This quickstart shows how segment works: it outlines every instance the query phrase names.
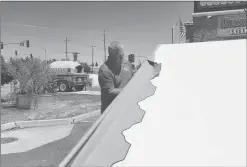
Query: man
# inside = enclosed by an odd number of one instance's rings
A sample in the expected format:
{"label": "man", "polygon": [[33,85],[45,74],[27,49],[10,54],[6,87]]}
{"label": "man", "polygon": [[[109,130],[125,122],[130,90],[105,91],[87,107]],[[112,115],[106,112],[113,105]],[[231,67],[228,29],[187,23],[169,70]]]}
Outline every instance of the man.
{"label": "man", "polygon": [[108,51],[109,55],[107,60],[99,69],[98,78],[99,84],[101,88],[101,112],[102,114],[105,110],[111,103],[124,87],[129,82],[132,77],[134,72],[132,70],[131,63],[127,62],[129,61],[124,60],[124,46],[120,43],[116,41],[113,41],[108,48]]}

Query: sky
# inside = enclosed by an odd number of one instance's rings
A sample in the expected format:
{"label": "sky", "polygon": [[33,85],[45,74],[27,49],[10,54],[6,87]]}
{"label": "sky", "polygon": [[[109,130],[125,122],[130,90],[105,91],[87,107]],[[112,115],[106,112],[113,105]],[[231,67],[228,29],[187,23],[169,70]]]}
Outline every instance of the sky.
{"label": "sky", "polygon": [[[18,45],[6,45],[2,51],[2,55],[7,58],[15,56],[15,50],[18,51],[20,57],[25,57],[30,54],[41,59],[45,60],[45,49],[46,51],[46,59],[56,59],[60,60],[65,58],[65,38],[68,37],[68,52],[79,52],[78,60],[92,64],[92,46],[96,46],[93,53],[94,61],[102,64],[104,60],[104,45],[103,41],[104,35],[104,29],[106,29],[106,46],[113,41],[120,41],[125,47],[125,57],[132,53],[138,56],[146,57],[152,60],[153,53],[158,44],[171,44],[171,27],[178,21],[180,14],[183,22],[192,20],[193,6],[193,2],[175,2],[170,1],[158,2],[101,2],[75,2],[41,2],[10,2],[5,1],[0,3],[0,13],[2,17],[1,26],[2,31],[1,40],[5,43],[18,43],[24,40],[30,40],[30,48],[22,47]],[[71,61],[73,58],[72,53],[67,53]]]}

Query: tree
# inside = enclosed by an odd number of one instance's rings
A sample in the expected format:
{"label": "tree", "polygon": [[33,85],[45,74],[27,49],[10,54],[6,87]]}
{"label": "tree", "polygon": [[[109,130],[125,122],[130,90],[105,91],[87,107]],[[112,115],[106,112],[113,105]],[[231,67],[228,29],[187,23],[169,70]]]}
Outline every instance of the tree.
{"label": "tree", "polygon": [[89,73],[91,71],[91,67],[86,63],[81,63],[82,67],[83,65],[84,71],[84,72]]}
{"label": "tree", "polygon": [[1,85],[7,84],[11,82],[13,80],[13,76],[8,72],[8,68],[7,64],[4,59],[2,55],[1,56]]}

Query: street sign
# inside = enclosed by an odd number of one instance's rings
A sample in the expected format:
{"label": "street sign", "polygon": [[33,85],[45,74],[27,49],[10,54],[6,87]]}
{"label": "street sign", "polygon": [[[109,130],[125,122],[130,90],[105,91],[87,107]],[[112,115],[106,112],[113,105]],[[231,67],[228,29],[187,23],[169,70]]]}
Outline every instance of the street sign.
{"label": "street sign", "polygon": [[194,13],[209,12],[217,11],[232,10],[242,9],[246,8],[247,4],[247,1],[194,1]]}
{"label": "street sign", "polygon": [[236,37],[247,36],[247,25],[246,23],[247,19],[246,14],[237,14],[233,15],[219,16],[218,19],[217,36],[220,37]]}

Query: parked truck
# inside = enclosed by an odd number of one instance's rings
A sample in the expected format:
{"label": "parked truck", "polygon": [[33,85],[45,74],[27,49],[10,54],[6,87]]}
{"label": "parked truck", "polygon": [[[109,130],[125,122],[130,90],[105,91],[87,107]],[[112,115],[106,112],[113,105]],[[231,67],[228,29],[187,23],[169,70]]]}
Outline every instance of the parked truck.
{"label": "parked truck", "polygon": [[82,91],[85,87],[87,83],[89,76],[88,74],[84,72],[84,68],[83,67],[80,63],[72,61],[55,61],[49,65],[52,71],[53,69],[54,73],[55,71],[56,77],[55,81],[60,92],[65,92],[72,91],[73,89],[73,88],[78,91]]}

